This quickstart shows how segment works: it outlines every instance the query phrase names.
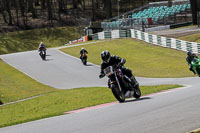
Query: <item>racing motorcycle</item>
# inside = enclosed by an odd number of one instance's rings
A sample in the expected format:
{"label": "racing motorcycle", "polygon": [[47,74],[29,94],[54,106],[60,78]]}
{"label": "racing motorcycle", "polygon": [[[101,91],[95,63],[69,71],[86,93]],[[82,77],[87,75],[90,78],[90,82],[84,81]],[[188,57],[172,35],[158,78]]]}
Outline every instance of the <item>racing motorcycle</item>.
{"label": "racing motorcycle", "polygon": [[42,51],[41,49],[39,55],[41,56],[42,60],[46,60],[46,50],[43,49]]}
{"label": "racing motorcycle", "polygon": [[[114,96],[119,102],[125,102],[125,98],[129,98],[134,97],[137,99],[140,98],[141,94],[141,93],[138,82],[137,82],[135,78],[135,81],[133,81],[127,76],[122,73],[121,66],[119,65],[110,66],[104,69],[104,74],[109,78],[108,83],[108,87],[111,89]],[[129,96],[125,95],[128,93],[129,93]]]}
{"label": "racing motorcycle", "polygon": [[200,59],[198,58],[194,58],[191,63],[192,67],[192,68],[194,71],[196,75],[197,73],[200,78]]}
{"label": "racing motorcycle", "polygon": [[83,53],[81,57],[81,58],[83,65],[87,65],[87,57],[86,53]]}

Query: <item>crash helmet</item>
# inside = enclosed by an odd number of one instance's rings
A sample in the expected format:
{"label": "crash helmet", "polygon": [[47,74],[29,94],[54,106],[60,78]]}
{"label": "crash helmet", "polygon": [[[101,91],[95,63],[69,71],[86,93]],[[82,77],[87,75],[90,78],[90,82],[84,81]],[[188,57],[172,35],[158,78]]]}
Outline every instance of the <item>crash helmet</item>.
{"label": "crash helmet", "polygon": [[81,50],[84,50],[84,47],[82,47]]}
{"label": "crash helmet", "polygon": [[40,46],[44,47],[44,43],[42,42],[40,42]]}
{"label": "crash helmet", "polygon": [[110,52],[107,50],[106,50],[101,53],[101,57],[104,63],[108,63],[110,60],[110,56],[111,58]]}
{"label": "crash helmet", "polygon": [[187,51],[187,55],[190,56],[192,55],[191,51]]}

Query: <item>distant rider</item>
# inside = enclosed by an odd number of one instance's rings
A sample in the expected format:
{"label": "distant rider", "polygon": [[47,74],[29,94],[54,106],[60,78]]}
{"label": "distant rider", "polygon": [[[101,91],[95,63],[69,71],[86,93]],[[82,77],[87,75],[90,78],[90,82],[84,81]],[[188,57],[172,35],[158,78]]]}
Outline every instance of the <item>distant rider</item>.
{"label": "distant rider", "polygon": [[195,74],[194,70],[192,68],[191,62],[192,62],[194,58],[198,58],[198,56],[197,56],[193,53],[189,51],[187,51],[187,55],[186,60],[189,66],[189,70],[193,72]]}
{"label": "distant rider", "polygon": [[42,42],[40,42],[38,49],[38,50],[40,53],[38,54],[41,54],[41,52],[43,49],[46,56],[46,47],[44,43]]}
{"label": "distant rider", "polygon": [[87,49],[86,51],[84,47],[82,47],[80,53],[80,58],[82,61],[83,57],[82,59],[83,55],[84,54],[88,54]]}
{"label": "distant rider", "polygon": [[101,58],[103,61],[101,64],[101,71],[99,77],[99,78],[103,78],[105,75],[103,70],[108,67],[111,66],[116,65],[120,65],[121,67],[122,73],[126,75],[131,79],[134,84],[135,82],[135,85],[133,86],[135,86],[139,85],[134,76],[133,75],[131,70],[124,67],[124,65],[126,62],[126,60],[117,56],[113,55],[111,56],[109,51],[106,50],[102,52],[101,54]]}

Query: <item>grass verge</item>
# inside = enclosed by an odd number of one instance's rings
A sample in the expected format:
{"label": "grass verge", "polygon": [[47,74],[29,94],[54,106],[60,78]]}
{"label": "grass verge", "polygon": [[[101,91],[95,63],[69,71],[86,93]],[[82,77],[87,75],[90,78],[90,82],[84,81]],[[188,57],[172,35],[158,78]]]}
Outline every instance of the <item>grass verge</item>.
{"label": "grass verge", "polygon": [[[1,120],[0,123],[0,127],[3,127],[21,123],[30,121],[49,117],[58,115],[62,115],[65,112],[82,108],[110,102],[116,101],[110,89],[103,87],[94,87],[90,88],[81,88],[66,90],[58,90],[55,92],[49,93],[45,95],[36,98],[21,102],[13,104],[2,106],[0,106],[0,116]],[[141,87],[141,91],[143,95],[157,92],[164,90],[181,87],[180,85],[159,85],[157,86],[143,86]]]}
{"label": "grass verge", "polygon": [[[101,61],[100,53],[104,50],[109,50],[113,55],[117,55],[127,60],[125,66],[131,69],[132,69],[134,75],[144,77],[161,77],[159,78],[165,77],[169,78],[176,77],[189,77],[194,75],[188,70],[188,66],[186,62],[186,53],[181,51],[176,50],[157,46],[146,43],[145,42],[133,39],[114,39],[116,40],[107,41],[94,44],[90,45],[84,45],[85,49],[89,52],[88,57],[88,61],[93,63],[96,64],[100,65]],[[82,46],[76,46],[78,47],[73,47],[62,49],[60,50],[71,55],[78,57],[79,52]]]}
{"label": "grass verge", "polygon": [[22,31],[6,33],[1,33],[0,36],[0,45],[1,49],[0,50],[0,54],[4,54],[17,52],[34,50],[37,49],[40,42],[43,41],[47,47],[47,48],[50,47],[62,46],[63,44],[67,43],[72,40],[80,37],[80,35],[78,33],[78,28],[76,27],[58,27],[56,28],[49,28],[33,30]]}
{"label": "grass verge", "polygon": [[200,128],[189,132],[187,133],[200,133]]}
{"label": "grass verge", "polygon": [[195,42],[200,43],[200,33],[195,33],[197,34],[193,34],[185,36],[179,37],[178,39],[187,41],[191,42]]}
{"label": "grass verge", "polygon": [[14,68],[5,63],[1,60],[0,61],[0,100],[1,102],[6,103],[34,96],[51,92],[55,91],[56,89],[46,86],[34,80],[20,72]]}

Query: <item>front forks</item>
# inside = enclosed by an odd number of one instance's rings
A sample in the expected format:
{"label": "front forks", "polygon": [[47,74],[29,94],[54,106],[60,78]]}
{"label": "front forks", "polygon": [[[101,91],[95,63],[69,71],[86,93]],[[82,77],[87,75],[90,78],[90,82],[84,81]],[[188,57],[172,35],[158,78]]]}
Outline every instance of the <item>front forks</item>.
{"label": "front forks", "polygon": [[118,79],[116,73],[115,74],[115,79],[118,85],[120,92],[122,92],[122,89]]}
{"label": "front forks", "polygon": [[115,79],[115,81],[112,81],[110,78],[108,81],[108,87],[111,88],[111,84],[113,84],[117,83],[118,87],[119,87],[119,91],[122,92],[122,89],[116,74],[115,72],[114,77],[111,77]]}

